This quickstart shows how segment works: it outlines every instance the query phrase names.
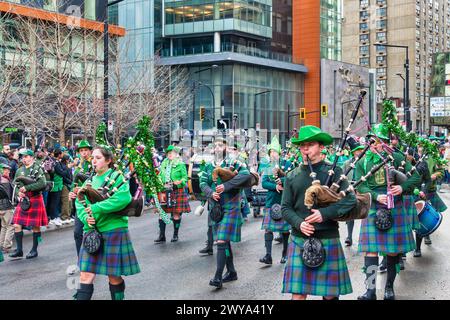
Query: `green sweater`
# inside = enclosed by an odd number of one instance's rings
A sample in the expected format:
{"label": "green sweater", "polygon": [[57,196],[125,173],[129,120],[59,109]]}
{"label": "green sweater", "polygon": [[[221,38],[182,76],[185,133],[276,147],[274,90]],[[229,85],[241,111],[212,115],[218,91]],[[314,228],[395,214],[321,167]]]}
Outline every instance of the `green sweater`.
{"label": "green sweater", "polygon": [[[292,234],[299,237],[308,238],[300,230],[300,226],[306,217],[310,215],[310,211],[304,204],[304,198],[306,190],[311,186],[312,182],[310,175],[310,171],[308,165],[301,165],[289,173],[285,180],[281,206],[283,218],[292,226]],[[356,204],[356,199],[355,195],[350,193],[337,202],[323,208],[318,208],[322,215],[323,223],[314,223],[315,232],[313,234],[314,237],[321,238],[339,238],[338,222],[332,220],[349,212]],[[324,184],[328,176],[328,172],[331,168],[331,164],[327,162],[322,161],[313,165],[313,170],[317,175],[316,179],[320,180],[321,184]],[[336,167],[333,181],[337,181],[342,173],[342,168]],[[349,184],[345,180],[341,185],[341,190],[346,190]]]}
{"label": "green sweater", "polygon": [[[20,167],[17,171],[15,175],[14,182],[14,186],[15,184],[17,188],[17,185],[15,181],[19,176],[24,176],[22,175],[29,177],[30,175],[31,167],[35,173],[37,169],[37,174],[34,175],[36,179],[36,183],[30,184],[25,186],[26,191],[41,191],[45,189],[46,183],[46,179],[43,171],[39,164],[40,163],[35,162],[28,168],[27,169],[24,165]],[[16,190],[17,194],[18,190]]]}
{"label": "green sweater", "polygon": [[166,181],[166,171],[168,168],[168,166],[171,166],[170,171],[170,181],[182,181],[182,183],[178,185],[174,185],[174,188],[178,188],[180,189],[185,187],[187,183],[188,177],[187,171],[185,163],[178,159],[175,159],[171,161],[166,157],[161,164],[159,176],[162,183],[164,184],[169,181]]}
{"label": "green sweater", "polygon": [[[93,216],[96,221],[96,226],[100,232],[104,232],[120,228],[128,228],[128,217],[120,216],[111,213],[122,210],[131,202],[132,198],[129,189],[129,183],[125,183],[108,199],[90,205],[91,207]],[[90,228],[86,221],[88,216],[83,205],[82,205],[77,198],[75,202],[78,218],[84,223],[84,231],[88,231]],[[95,190],[100,187],[112,169],[108,169],[102,176],[95,175],[92,180],[92,186]],[[113,186],[118,186],[123,179],[122,174],[117,177],[117,173],[113,173],[113,178],[115,178],[116,182]],[[87,198],[86,202],[89,206],[90,202]],[[87,180],[83,185],[84,186],[86,184]]]}
{"label": "green sweater", "polygon": [[[275,178],[273,174],[273,168],[275,167],[275,163],[271,163],[269,167],[266,168],[262,179],[262,188],[269,190],[266,196],[266,200],[265,207],[270,208],[275,204],[280,204],[282,197],[282,192],[278,193],[276,189],[277,183],[275,182]],[[285,170],[290,167],[290,162],[285,160],[281,160],[279,166]],[[281,176],[281,181],[284,185],[285,178]]]}

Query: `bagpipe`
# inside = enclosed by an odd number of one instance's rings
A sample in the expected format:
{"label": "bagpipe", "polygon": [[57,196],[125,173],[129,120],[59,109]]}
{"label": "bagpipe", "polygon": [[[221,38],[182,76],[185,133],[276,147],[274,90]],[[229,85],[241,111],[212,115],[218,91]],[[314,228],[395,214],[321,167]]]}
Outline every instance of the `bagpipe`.
{"label": "bagpipe", "polygon": [[[17,177],[14,182],[17,189],[19,189],[25,186],[33,184],[37,182],[42,176],[38,176],[40,170],[36,168],[36,164],[33,164],[30,170],[29,176],[22,175]],[[15,195],[13,195],[13,199],[14,205],[20,205],[21,209],[25,211],[29,210],[31,206],[30,199],[26,195],[20,199]],[[41,191],[45,190],[46,186],[41,189],[32,191],[33,195],[38,195]]]}
{"label": "bagpipe", "polygon": [[[221,183],[226,182],[230,180],[236,176],[241,168],[246,166],[244,163],[236,159],[228,166],[222,167],[219,165],[215,167],[212,173],[212,181],[216,184],[220,177]],[[238,188],[250,188],[259,184],[259,175],[254,172],[250,172],[249,177]]]}

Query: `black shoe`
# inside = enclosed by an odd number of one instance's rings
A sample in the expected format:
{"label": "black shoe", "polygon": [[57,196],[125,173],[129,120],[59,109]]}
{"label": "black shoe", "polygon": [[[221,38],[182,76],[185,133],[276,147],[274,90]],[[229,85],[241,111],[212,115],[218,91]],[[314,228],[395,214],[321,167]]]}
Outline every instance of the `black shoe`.
{"label": "black shoe", "polygon": [[376,293],[376,291],[374,290],[368,290],[362,295],[357,297],[357,300],[377,300]]}
{"label": "black shoe", "polygon": [[386,286],[384,296],[384,300],[395,300],[395,294],[393,289],[394,288],[390,286]]}
{"label": "black shoe", "polygon": [[345,245],[347,246],[351,246],[352,244],[352,239],[348,237],[347,237],[345,241]]}
{"label": "black shoe", "polygon": [[36,251],[30,251],[29,254],[26,255],[26,259],[30,259],[35,258],[38,256],[38,252]]}
{"label": "black shoe", "polygon": [[418,249],[414,250],[413,258],[414,257],[421,257],[422,256],[421,251],[422,250],[416,250]]}
{"label": "black shoe", "polygon": [[237,273],[235,272],[230,272],[228,271],[224,276],[222,280],[223,284],[224,283],[232,281],[238,280]]}
{"label": "black shoe", "polygon": [[264,257],[259,260],[259,262],[270,265],[272,264],[272,259],[271,255],[266,254]]}
{"label": "black shoe", "polygon": [[176,235],[174,235],[171,240],[171,242],[177,242],[178,240],[178,236]]}
{"label": "black shoe", "polygon": [[16,250],[8,256],[11,258],[22,258],[23,256],[23,251],[20,251]]}
{"label": "black shoe", "polygon": [[159,239],[154,240],[155,243],[159,243],[166,242],[166,240],[165,236],[160,235],[158,238]]}
{"label": "black shoe", "polygon": [[199,250],[200,255],[201,254],[204,254],[213,255],[213,248],[209,246],[207,246],[203,249]]}
{"label": "black shoe", "polygon": [[399,260],[400,270],[405,270],[404,262],[403,259],[400,258]]}
{"label": "black shoe", "polygon": [[425,236],[427,237],[424,237],[424,243],[427,245],[431,245],[432,243],[432,242],[429,236]]}
{"label": "black shoe", "polygon": [[279,244],[281,244],[283,240],[282,237],[283,236],[277,236],[279,237],[275,237],[274,240],[276,242]]}
{"label": "black shoe", "polygon": [[222,288],[222,283],[224,282],[220,279],[214,278],[210,280],[209,285],[212,286],[216,287],[218,289]]}
{"label": "black shoe", "polygon": [[283,264],[287,262],[288,257],[286,256],[282,256],[281,260],[280,261],[281,264]]}

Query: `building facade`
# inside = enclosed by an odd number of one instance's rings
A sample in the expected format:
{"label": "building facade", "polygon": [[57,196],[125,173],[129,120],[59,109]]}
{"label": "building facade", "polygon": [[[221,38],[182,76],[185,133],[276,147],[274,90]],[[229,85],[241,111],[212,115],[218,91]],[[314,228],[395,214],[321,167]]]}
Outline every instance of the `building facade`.
{"label": "building facade", "polygon": [[430,80],[434,53],[450,50],[450,1],[445,0],[347,0],[344,2],[343,19],[343,61],[376,69],[377,86],[386,93],[385,97],[392,97],[398,101],[399,115],[403,120],[403,110],[402,105],[404,93],[405,64],[406,58],[405,49],[387,47],[382,44],[408,46],[410,77],[409,75],[409,93],[412,129],[416,131],[430,131],[430,113],[429,102]]}

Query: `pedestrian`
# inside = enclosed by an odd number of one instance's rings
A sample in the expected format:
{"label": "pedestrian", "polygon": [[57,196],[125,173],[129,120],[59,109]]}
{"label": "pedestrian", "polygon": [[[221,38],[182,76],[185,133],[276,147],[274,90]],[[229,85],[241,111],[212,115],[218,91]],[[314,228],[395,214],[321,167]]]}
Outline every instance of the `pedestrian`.
{"label": "pedestrian", "polygon": [[11,180],[13,180],[16,172],[17,171],[19,167],[18,163],[19,161],[19,157],[18,150],[14,149],[16,150],[11,150],[9,153],[9,165],[11,168],[10,172],[10,176]]}
{"label": "pedestrian", "polygon": [[11,182],[10,175],[10,169],[11,169],[8,165],[1,163],[0,166],[0,220],[1,224],[0,239],[0,252],[3,251],[7,254],[11,249],[13,244],[14,234],[14,227],[11,223],[14,211],[13,200],[13,186]]}
{"label": "pedestrian", "polygon": [[[174,233],[171,242],[177,242],[179,230],[181,223],[182,214],[190,212],[189,196],[186,190],[188,176],[185,163],[182,162],[178,154],[178,150],[174,145],[169,145],[166,150],[167,157],[161,164],[159,175],[158,175],[161,181],[164,186],[167,197],[167,201],[163,206],[164,211],[167,213],[171,213],[174,227]],[[158,243],[166,242],[165,233],[166,223],[161,219],[159,219],[159,228],[160,230],[159,237],[153,242]]]}
{"label": "pedestrian", "polygon": [[61,149],[56,149],[53,153],[54,169],[54,173],[50,175],[53,183],[53,187],[48,194],[47,203],[47,207],[46,207],[50,225],[62,226],[62,222],[60,218],[61,210],[60,212],[61,201],[61,197],[63,186],[63,179],[62,177],[63,173],[61,165],[61,160],[63,155]]}
{"label": "pedestrian", "polygon": [[[285,267],[282,293],[292,293],[292,300],[305,300],[308,295],[322,296],[323,300],[338,300],[340,295],[345,295],[352,292],[352,288],[345,258],[340,241],[338,223],[333,219],[345,214],[352,210],[356,204],[356,196],[350,193],[337,202],[325,207],[309,209],[304,204],[306,190],[312,185],[312,180],[319,180],[321,184],[324,184],[332,167],[330,163],[321,160],[321,152],[325,146],[330,145],[334,139],[327,133],[316,127],[308,125],[300,128],[298,136],[291,139],[291,143],[299,147],[305,163],[296,168],[286,177],[282,199],[282,216],[291,226],[291,233],[288,251],[288,259]],[[322,264],[318,266],[312,266],[302,260],[305,244],[310,243],[314,238],[318,244],[322,244],[324,251]],[[336,166],[333,181],[337,180],[342,173],[342,169]],[[344,190],[349,186],[345,180],[340,187]]]}
{"label": "pedestrian", "polygon": [[[262,223],[261,230],[265,230],[264,236],[266,253],[259,261],[262,263],[270,265],[272,264],[272,244],[274,237],[274,232],[278,232],[281,233],[283,248],[280,263],[284,264],[287,260],[287,249],[291,226],[281,217],[281,202],[284,186],[283,188],[286,173],[291,164],[290,162],[280,158],[281,151],[281,147],[276,136],[272,138],[271,144],[267,148],[269,152],[270,162],[269,166],[265,169],[265,173],[263,176],[262,187],[268,191],[266,196],[265,211]],[[279,216],[275,216],[274,211],[278,211]]]}
{"label": "pedestrian", "polygon": [[[14,182],[15,188],[15,193],[19,195],[20,202],[18,206],[16,207],[12,221],[15,229],[16,251],[8,256],[17,260],[23,257],[23,246],[22,248],[23,233],[22,229],[25,227],[31,227],[33,232],[33,245],[31,250],[26,257],[28,259],[36,258],[38,254],[37,248],[41,238],[40,228],[48,223],[43,200],[42,193],[46,186],[46,180],[42,168],[35,162],[33,150],[28,149],[24,149],[19,152],[22,157],[23,166],[19,168],[15,176]],[[19,184],[22,176],[30,178],[36,182],[26,185],[23,183]],[[27,206],[27,201],[30,204]]]}
{"label": "pedestrian", "polygon": [[71,158],[67,155],[63,155],[60,163],[63,182],[63,187],[61,193],[61,215],[62,225],[71,223],[75,220],[71,218],[70,213],[70,204],[71,202],[69,198],[69,194],[71,187],[73,178],[72,173],[71,165],[69,162]]}
{"label": "pedestrian", "polygon": [[[411,193],[420,181],[420,177],[416,173],[400,185],[394,185],[394,181],[389,181],[385,170],[379,170],[356,188],[361,193],[371,193],[372,203],[367,219],[362,220],[359,239],[358,252],[365,252],[363,271],[366,275],[366,292],[357,298],[360,300],[376,300],[376,272],[378,264],[378,252],[387,255],[387,278],[384,296],[384,300],[395,300],[394,285],[401,253],[406,253],[415,249],[414,240],[407,211],[404,207],[402,195]],[[383,124],[377,124],[372,128],[373,132],[369,135],[375,138],[376,142],[372,144],[363,161],[357,163],[355,169],[355,180],[358,180],[381,162],[383,158],[389,156],[384,150],[384,146],[389,144],[389,131]],[[377,227],[377,212],[381,211],[379,215],[387,210],[393,224],[386,230]],[[393,166],[397,170],[401,167],[404,156],[396,151],[389,155],[394,158]],[[411,168],[411,163],[405,162],[404,169],[408,172]],[[388,207],[388,201],[393,202],[393,208]],[[388,188],[388,183],[392,185]]]}
{"label": "pedestrian", "polygon": [[[86,198],[87,208],[77,198],[75,202],[78,217],[83,222],[83,229],[85,233],[95,227],[101,235],[103,242],[99,252],[91,254],[82,246],[79,254],[80,286],[73,298],[80,300],[90,300],[94,290],[94,281],[97,275],[108,275],[110,293],[112,300],[124,300],[125,282],[122,276],[127,276],[139,273],[140,269],[132,244],[128,228],[128,216],[110,214],[121,210],[132,201],[128,182],[119,186],[124,178],[122,174],[118,174],[112,189],[119,187],[109,198],[93,204]],[[113,152],[105,147],[96,147],[92,153],[92,164],[96,170],[92,180],[85,181],[84,185],[91,183],[94,189],[100,188],[113,169]]]}
{"label": "pedestrian", "polygon": [[9,144],[4,144],[2,148],[2,150],[0,154],[0,163],[1,163],[5,164],[9,166],[9,154],[11,150]]}

